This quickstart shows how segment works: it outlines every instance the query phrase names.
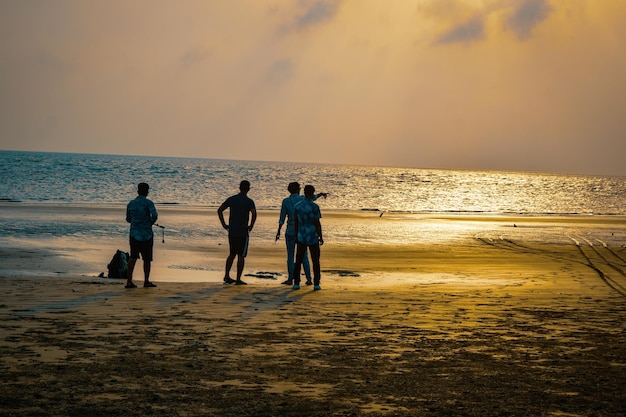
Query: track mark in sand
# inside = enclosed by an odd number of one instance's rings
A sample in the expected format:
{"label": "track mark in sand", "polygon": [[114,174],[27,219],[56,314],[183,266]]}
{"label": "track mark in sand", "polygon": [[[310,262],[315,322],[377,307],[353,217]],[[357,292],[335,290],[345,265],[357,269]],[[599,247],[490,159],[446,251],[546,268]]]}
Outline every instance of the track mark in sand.
{"label": "track mark in sand", "polygon": [[586,265],[586,263],[569,258],[557,252],[551,252],[526,246],[500,236],[498,241],[490,238],[486,238],[475,236],[476,239],[486,244],[499,249],[508,250],[519,253],[526,253],[528,254],[542,256],[560,261],[571,261]]}
{"label": "track mark in sand", "polygon": [[[577,239],[570,237],[583,257],[587,261],[586,265],[593,269],[606,284],[622,296],[626,297],[626,288],[621,284],[604,272],[599,265],[601,263],[595,263],[584,249],[582,244]],[[615,269],[607,259],[596,248],[591,241],[584,239],[593,252],[602,261],[604,261],[605,265]],[[621,268],[616,269],[624,278],[626,276]]]}
{"label": "track mark in sand", "polygon": [[[595,245],[590,245],[593,250],[606,264],[606,265],[610,267],[619,273],[624,277],[626,277],[626,272],[622,268],[621,266],[616,264],[612,261],[608,259],[605,255],[600,252]],[[602,242],[598,240],[602,245],[603,243],[603,248],[607,253],[608,251],[610,257],[611,252],[610,250],[606,250],[608,249],[606,245]]]}
{"label": "track mark in sand", "polygon": [[620,261],[625,265],[626,265],[626,259],[624,259],[621,255],[616,252],[611,248],[604,242],[598,239],[595,240],[600,243],[607,252],[608,252]]}
{"label": "track mark in sand", "polygon": [[[622,296],[626,298],[626,287],[615,278],[608,274],[605,270],[609,268],[616,272],[624,279],[626,279],[626,266],[619,265],[619,263],[626,264],[623,258],[601,241],[596,239],[601,245],[596,247],[590,240],[583,238],[578,239],[568,235],[582,256],[583,260],[572,259],[564,255],[530,247],[500,236],[499,240],[477,236],[475,237],[478,241],[498,249],[508,250],[514,252],[532,254],[546,257],[562,261],[569,261],[579,263],[588,267],[595,271],[604,283]],[[616,259],[613,261],[608,258],[612,256]],[[585,252],[586,246],[590,248]],[[591,254],[587,253],[591,250]]]}

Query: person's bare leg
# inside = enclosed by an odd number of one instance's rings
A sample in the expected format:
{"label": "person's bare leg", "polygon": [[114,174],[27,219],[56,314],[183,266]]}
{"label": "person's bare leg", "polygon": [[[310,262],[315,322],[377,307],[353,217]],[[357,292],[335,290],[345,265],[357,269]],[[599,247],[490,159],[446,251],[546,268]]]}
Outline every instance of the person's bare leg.
{"label": "person's bare leg", "polygon": [[144,259],[144,286],[146,286],[150,284],[149,278],[151,270],[151,261],[145,261]]}
{"label": "person's bare leg", "polygon": [[234,260],[235,255],[233,254],[227,257],[226,261],[225,270],[224,281],[227,282],[232,280],[232,278],[230,278],[230,271],[232,267]]}
{"label": "person's bare leg", "polygon": [[133,283],[133,274],[135,266],[137,259],[135,258],[130,258],[128,262],[127,269],[127,282],[126,286],[131,288],[134,284]]}
{"label": "person's bare leg", "polygon": [[241,255],[236,255],[238,256],[237,263],[237,281],[241,281],[241,277],[244,269],[245,263],[245,258]]}

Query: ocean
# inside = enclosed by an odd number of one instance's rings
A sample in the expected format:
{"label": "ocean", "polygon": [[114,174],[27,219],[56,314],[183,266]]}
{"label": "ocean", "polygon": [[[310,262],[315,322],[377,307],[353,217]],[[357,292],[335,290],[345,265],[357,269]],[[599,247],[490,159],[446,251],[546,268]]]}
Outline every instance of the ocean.
{"label": "ocean", "polygon": [[247,179],[253,184],[249,195],[255,200],[258,209],[279,209],[283,198],[287,196],[287,184],[293,181],[314,185],[317,191],[330,194],[323,204],[327,210],[417,213],[435,213],[529,215],[626,215],[626,177],[614,177],[490,171],[470,171],[276,162],[246,161],[186,158],[0,151],[0,201],[10,202],[115,205],[125,204],[136,195],[136,183],[145,182],[151,185],[150,198],[158,205],[176,205],[188,207],[217,207],[228,196],[237,193],[240,180]]}
{"label": "ocean", "polygon": [[622,247],[626,241],[626,178],[513,172],[469,171],[208,159],[0,151],[0,231],[0,249],[9,254],[51,251],[65,261],[56,265],[47,256],[37,264],[22,265],[20,256],[12,255],[0,269],[0,275],[48,274],[52,271],[93,275],[101,272],[116,248],[127,249],[128,225],[125,220],[125,205],[136,196],[137,182],[148,182],[151,187],[149,196],[156,204],[162,229],[155,228],[161,278],[177,279],[183,271],[221,271],[223,259],[210,261],[203,253],[223,247],[227,240],[217,218],[216,209],[228,196],[235,194],[242,179],[250,180],[252,187],[249,194],[261,213],[250,240],[251,248],[274,245],[281,200],[288,196],[287,185],[292,181],[315,185],[317,192],[329,192],[329,197],[317,200],[322,210],[326,252],[340,246],[383,245],[442,245],[447,252],[457,243],[493,239],[572,245],[575,241],[605,244]]}

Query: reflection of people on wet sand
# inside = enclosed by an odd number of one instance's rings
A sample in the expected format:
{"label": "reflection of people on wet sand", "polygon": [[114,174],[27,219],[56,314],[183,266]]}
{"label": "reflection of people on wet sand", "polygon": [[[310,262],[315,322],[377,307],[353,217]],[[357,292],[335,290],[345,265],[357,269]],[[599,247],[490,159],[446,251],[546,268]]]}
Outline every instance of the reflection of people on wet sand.
{"label": "reflection of people on wet sand", "polygon": [[[257,215],[255,205],[253,200],[246,195],[250,189],[250,183],[244,179],[240,184],[240,193],[230,197],[218,208],[218,216],[224,229],[228,230],[229,243],[230,251],[226,261],[224,283],[229,284],[234,283],[238,285],[243,285],[247,284],[241,278],[247,254],[249,238],[249,232],[252,231]],[[230,276],[230,271],[235,257],[237,257],[237,275],[234,281]],[[229,207],[229,222],[226,224],[223,213]]]}
{"label": "reflection of people on wet sand", "polygon": [[149,279],[151,268],[151,262],[153,258],[153,234],[152,225],[157,221],[158,215],[154,203],[147,198],[150,186],[146,183],[140,183],[138,186],[138,195],[135,199],[130,201],[127,206],[126,221],[130,223],[130,259],[128,263],[126,288],[137,288],[132,279],[133,273],[136,262],[140,255],[143,260],[144,280],[144,287],[157,287]]}
{"label": "reflection of people on wet sand", "polygon": [[296,258],[293,277],[294,281],[292,289],[296,290],[300,288],[300,273],[301,267],[306,250],[309,249],[313,266],[314,277],[313,278],[314,290],[320,290],[321,269],[320,266],[320,246],[324,243],[323,239],[321,223],[320,224],[321,213],[318,205],[313,201],[315,189],[312,185],[307,185],[304,189],[305,199],[295,206],[295,225],[294,225],[296,237]]}
{"label": "reflection of people on wet sand", "polygon": [[[294,259],[296,242],[295,229],[294,227],[295,223],[295,206],[305,198],[300,195],[300,184],[297,182],[291,182],[287,188],[291,195],[282,201],[278,229],[276,235],[276,241],[280,238],[281,229],[286,219],[287,225],[285,232],[285,239],[287,254],[288,279],[281,284],[293,285]],[[302,262],[304,269],[307,285],[312,285],[309,261],[306,250]],[[314,200],[321,196],[325,198],[327,193],[320,193],[314,196]]]}

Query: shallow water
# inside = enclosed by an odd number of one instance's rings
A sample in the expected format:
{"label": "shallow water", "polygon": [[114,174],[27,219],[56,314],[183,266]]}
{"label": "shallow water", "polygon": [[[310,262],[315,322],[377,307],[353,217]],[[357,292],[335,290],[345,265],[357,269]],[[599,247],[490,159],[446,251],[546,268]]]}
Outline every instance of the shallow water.
{"label": "shallow water", "polygon": [[[605,245],[621,248],[626,244],[626,216],[546,216],[444,215],[396,213],[356,212],[326,211],[322,220],[325,236],[324,255],[343,248],[359,253],[360,248],[373,247],[389,250],[395,246],[411,245],[431,249],[438,247],[453,254],[457,249],[473,245],[479,239],[499,241],[504,240],[543,245],[573,245],[577,242],[584,244]],[[106,270],[106,266],[116,249],[128,250],[128,226],[124,219],[125,206],[69,205],[17,203],[0,202],[0,222],[8,233],[0,242],[0,247],[7,256],[0,266],[0,276],[51,275],[81,275],[94,276]],[[215,209],[169,207],[160,207],[160,223],[166,226],[164,230],[155,228],[155,275],[162,280],[217,281],[221,280],[227,242],[226,233],[219,223]],[[253,272],[266,269],[265,263],[272,263],[272,271],[284,272],[284,241],[274,242],[278,219],[278,210],[261,210],[250,240],[251,254],[249,264]],[[36,262],[23,263],[18,252],[44,254],[35,258]],[[264,249],[272,259],[258,259],[256,249]]]}
{"label": "shallow water", "polygon": [[[227,244],[216,214],[216,207],[227,197],[235,193],[241,178],[252,182],[250,194],[261,214],[251,238],[253,247],[273,245],[278,221],[278,210],[289,182],[313,183],[319,191],[330,192],[328,199],[319,199],[328,251],[337,246],[381,245],[447,245],[453,250],[455,244],[477,238],[522,240],[541,243],[567,245],[579,242],[622,247],[626,242],[626,178],[503,172],[426,170],[421,169],[176,158],[17,152],[0,151],[0,227],[3,237],[0,248],[50,249],[61,256],[59,262],[17,267],[18,259],[11,259],[1,273],[10,275],[24,273],[85,273],[89,275],[104,270],[114,250],[127,248],[128,226],[125,220],[125,204],[136,195],[136,183],[143,181],[151,183],[150,197],[158,206],[160,223],[166,229],[155,228],[156,242],[165,253],[172,248],[180,248],[188,259],[179,262],[174,255],[160,259],[170,275],[207,276],[221,270],[223,261],[208,264],[201,251],[208,246]],[[281,241],[276,256],[283,257]]]}

